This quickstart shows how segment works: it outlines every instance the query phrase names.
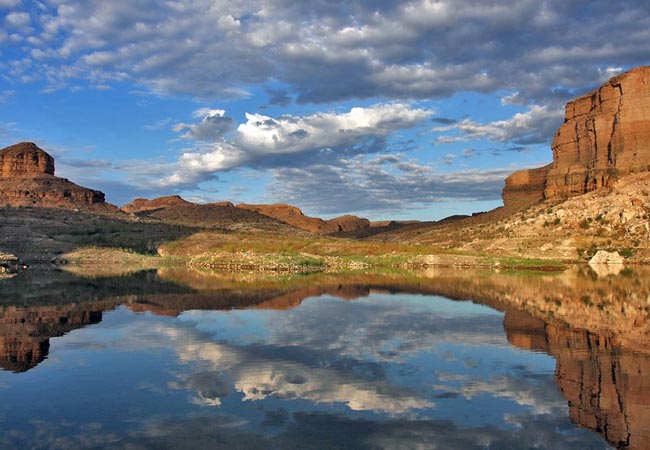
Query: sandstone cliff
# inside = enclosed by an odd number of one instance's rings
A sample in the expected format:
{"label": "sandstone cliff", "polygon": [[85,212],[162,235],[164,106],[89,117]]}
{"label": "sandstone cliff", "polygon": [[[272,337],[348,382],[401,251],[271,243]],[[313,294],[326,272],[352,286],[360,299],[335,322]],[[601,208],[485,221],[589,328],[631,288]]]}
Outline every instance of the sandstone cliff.
{"label": "sandstone cliff", "polygon": [[583,194],[604,187],[608,187],[619,178],[628,174],[650,170],[650,66],[643,66],[614,77],[598,89],[570,102],[566,106],[564,123],[556,133],[552,144],[553,162],[544,168],[516,172],[507,179],[503,195],[505,207],[512,209],[522,209],[544,199],[560,198]]}
{"label": "sandstone cliff", "polygon": [[0,150],[0,206],[22,207],[30,206],[101,211],[118,211],[115,207],[105,202],[104,193],[79,186],[64,178],[54,176],[55,165],[52,157],[33,143],[23,142]]}
{"label": "sandstone cliff", "polygon": [[540,168],[518,171],[506,178],[503,193],[503,200],[506,208],[517,210],[523,209],[544,199],[544,192],[547,176],[552,164]]}
{"label": "sandstone cliff", "polygon": [[54,175],[54,159],[48,154],[32,143],[24,142],[7,147],[0,151],[0,177],[5,178],[11,177],[28,176],[36,174],[41,174]]}

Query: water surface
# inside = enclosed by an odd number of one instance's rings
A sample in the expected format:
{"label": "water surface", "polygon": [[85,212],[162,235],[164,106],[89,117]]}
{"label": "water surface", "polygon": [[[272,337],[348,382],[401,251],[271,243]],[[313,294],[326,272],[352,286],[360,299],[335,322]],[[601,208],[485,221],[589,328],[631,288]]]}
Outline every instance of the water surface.
{"label": "water surface", "polygon": [[[587,273],[550,275],[438,272],[419,275],[330,275],[297,278],[159,271],[120,277],[87,278],[65,273],[27,274],[0,282],[4,300],[0,315],[0,423],[2,448],[378,448],[511,449],[532,448],[567,449],[646,448],[649,378],[643,326],[591,329],[572,326],[573,319],[591,308],[602,313],[631,307],[628,317],[643,317],[643,283],[633,283],[638,277],[600,279]],[[609,302],[625,291],[628,305],[603,306],[593,292]],[[564,297],[560,303],[539,290],[550,285]],[[551,315],[544,305],[555,305]],[[566,298],[574,290],[578,299]]]}

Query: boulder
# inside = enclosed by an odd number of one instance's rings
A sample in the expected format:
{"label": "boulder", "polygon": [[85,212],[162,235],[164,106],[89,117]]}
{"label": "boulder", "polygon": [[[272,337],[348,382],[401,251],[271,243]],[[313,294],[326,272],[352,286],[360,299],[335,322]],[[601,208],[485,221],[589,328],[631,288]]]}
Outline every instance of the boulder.
{"label": "boulder", "polygon": [[622,266],[624,262],[623,257],[617,252],[608,252],[604,250],[599,250],[590,260],[588,264],[593,267],[594,266],[606,265],[611,266]]}

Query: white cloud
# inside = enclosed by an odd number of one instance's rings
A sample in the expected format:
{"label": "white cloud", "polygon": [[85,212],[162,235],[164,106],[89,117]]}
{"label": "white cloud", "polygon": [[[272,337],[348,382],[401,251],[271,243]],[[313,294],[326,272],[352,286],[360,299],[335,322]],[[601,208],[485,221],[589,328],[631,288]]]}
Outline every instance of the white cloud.
{"label": "white cloud", "polygon": [[194,117],[202,120],[196,124],[177,123],[173,128],[174,132],[183,133],[180,137],[183,139],[188,139],[200,141],[219,141],[225,134],[234,129],[235,123],[232,118],[225,116],[225,110],[203,108],[196,110],[193,114]]}
{"label": "white cloud", "polygon": [[304,209],[318,214],[333,215],[355,211],[360,214],[376,214],[380,212],[402,212],[424,207],[436,202],[500,200],[504,179],[516,169],[510,167],[481,170],[476,169],[450,172],[440,172],[433,167],[410,160],[404,155],[396,155],[396,161],[379,158],[369,160],[361,155],[347,159],[340,159],[328,165],[315,163],[298,168],[280,168],[272,170],[273,180],[270,190],[274,197],[289,203],[301,205]]}
{"label": "white cloud", "polygon": [[13,8],[18,6],[21,4],[21,0],[0,0],[0,8]]}
{"label": "white cloud", "polygon": [[22,28],[28,26],[30,23],[30,15],[25,12],[10,12],[5,18],[5,22],[10,26],[16,28]]}
{"label": "white cloud", "polygon": [[6,103],[12,99],[15,95],[15,91],[11,90],[2,90],[4,91],[0,91],[0,104]]}
{"label": "white cloud", "polygon": [[[546,102],[553,91],[564,102],[574,89],[591,87],[622,68],[647,62],[647,43],[650,38],[650,21],[645,0],[631,0],[622,5],[603,0],[592,1],[588,10],[575,3],[552,0],[547,2],[503,0],[487,3],[477,0],[414,0],[407,2],[320,2],[307,4],[282,0],[253,0],[242,2],[196,0],[109,2],[98,0],[50,2],[45,10],[32,9],[32,22],[42,27],[41,39],[55,43],[55,70],[39,65],[33,73],[58,88],[81,78],[130,79],[160,94],[185,94],[210,99],[249,95],[252,86],[279,80],[299,102],[321,102],[357,98],[427,98],[451,95],[459,91],[517,91],[526,102]],[[6,22],[24,27],[31,21],[26,12],[11,12]],[[18,6],[16,0],[2,0],[1,7]],[[28,56],[32,49],[26,46],[22,56]]]}
{"label": "white cloud", "polygon": [[383,148],[383,140],[394,132],[416,126],[431,115],[431,111],[403,103],[375,104],[366,108],[356,107],[345,113],[318,113],[303,117],[287,115],[274,118],[260,114],[246,114],[247,121],[239,126],[230,140],[220,140],[224,133],[223,123],[231,121],[222,110],[201,109],[195,112],[195,117],[202,117],[199,124],[179,124],[173,130],[184,133],[183,138],[214,142],[199,144],[194,150],[183,153],[178,163],[175,173],[163,180],[162,184],[170,186],[197,183],[219,171],[223,171],[246,165],[256,165],[265,166],[274,164],[274,158],[296,155],[291,164],[298,164],[305,156],[313,163],[315,151],[330,157],[348,154],[375,152]]}
{"label": "white cloud", "polygon": [[460,135],[445,135],[437,137],[436,142],[443,143],[478,140],[485,138],[499,142],[510,141],[521,144],[530,144],[547,143],[552,135],[553,131],[557,129],[561,123],[565,113],[562,109],[536,105],[531,105],[526,113],[517,113],[510,118],[485,124],[466,119],[453,124],[434,128],[433,132],[444,132],[457,131]]}
{"label": "white cloud", "polygon": [[[289,355],[285,357],[274,355],[281,352],[282,347],[268,348],[266,354],[261,354],[252,349],[227,343],[207,342],[190,330],[160,327],[157,331],[162,335],[167,335],[180,360],[186,363],[200,363],[222,373],[227,370],[229,380],[233,379],[233,390],[243,394],[242,401],[257,401],[269,398],[302,399],[315,403],[337,403],[346,404],[351,410],[362,411],[388,412],[394,414],[402,414],[418,409],[432,407],[433,403],[406,389],[394,386],[382,379],[376,380],[365,380],[351,371],[346,371],[325,367],[316,367],[292,360]],[[206,396],[199,388],[199,399],[204,405],[220,406],[220,397]],[[188,385],[197,389],[196,383]],[[390,394],[390,401],[385,400]]]}

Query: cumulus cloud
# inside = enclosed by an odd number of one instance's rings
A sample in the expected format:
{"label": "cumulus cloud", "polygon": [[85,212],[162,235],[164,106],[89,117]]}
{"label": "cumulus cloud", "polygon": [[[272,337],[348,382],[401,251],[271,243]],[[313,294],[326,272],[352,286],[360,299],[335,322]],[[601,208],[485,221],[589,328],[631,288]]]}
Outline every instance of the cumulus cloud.
{"label": "cumulus cloud", "polygon": [[202,108],[197,110],[193,114],[194,117],[202,120],[198,123],[194,124],[178,123],[173,127],[173,131],[183,133],[180,138],[202,141],[218,141],[227,133],[235,128],[235,122],[231,117],[225,116],[225,110]]}
{"label": "cumulus cloud", "polygon": [[22,28],[28,26],[30,23],[30,15],[25,12],[10,12],[5,18],[5,22],[10,26],[16,28]]}
{"label": "cumulus cloud", "polygon": [[436,138],[436,143],[444,143],[479,140],[484,138],[499,142],[510,142],[523,145],[549,143],[549,139],[562,122],[564,115],[563,109],[536,105],[530,105],[528,111],[523,113],[517,113],[510,118],[489,123],[479,123],[467,118],[451,125],[436,127],[432,130],[436,132],[457,132],[457,135],[444,135]]}
{"label": "cumulus cloud", "polygon": [[234,122],[221,110],[200,109],[194,115],[202,119],[199,124],[180,124],[173,127],[176,132],[184,132],[183,138],[212,142],[199,143],[192,151],[184,152],[177,163],[174,173],[163,180],[162,184],[172,186],[195,184],[212,177],[218,172],[244,166],[256,167],[299,166],[309,161],[339,158],[348,155],[375,153],[385,148],[385,139],[394,132],[414,127],[430,116],[431,111],[403,103],[375,104],[366,108],[356,107],[345,113],[325,112],[304,116],[284,115],[274,118],[257,113],[246,115],[247,121],[239,125],[230,140],[221,139]]}
{"label": "cumulus cloud", "polygon": [[[367,2],[358,1],[292,2],[285,0],[254,0],[242,2],[196,0],[111,2],[62,0],[32,11],[39,39],[56,43],[47,57],[48,63],[20,69],[18,78],[29,74],[45,80],[55,88],[83,79],[94,81],[132,80],[157,93],[190,95],[203,98],[220,98],[247,95],[251,86],[277,81],[286,85],[289,93],[269,92],[272,104],[286,104],[290,93],[299,102],[325,102],[355,98],[427,98],[451,95],[459,91],[490,92],[500,90],[518,92],[517,101],[538,104],[555,95],[563,101],[575,90],[593,86],[622,68],[648,62],[647,43],[650,38],[650,21],[645,0],[631,0],[622,5],[605,0],[592,1],[587,9],[580,3],[551,0],[547,2],[499,0],[488,3],[478,0],[426,0]],[[14,61],[39,59],[30,51],[39,47],[36,41],[19,49]],[[30,21],[26,13],[15,13],[8,22],[23,25]],[[16,0],[2,0],[2,6],[16,6]]]}
{"label": "cumulus cloud", "polygon": [[21,0],[0,0],[0,8],[11,8],[19,6],[21,4]]}

